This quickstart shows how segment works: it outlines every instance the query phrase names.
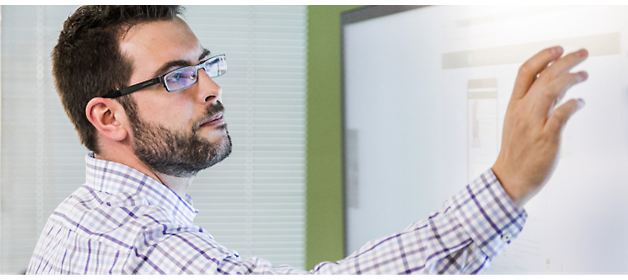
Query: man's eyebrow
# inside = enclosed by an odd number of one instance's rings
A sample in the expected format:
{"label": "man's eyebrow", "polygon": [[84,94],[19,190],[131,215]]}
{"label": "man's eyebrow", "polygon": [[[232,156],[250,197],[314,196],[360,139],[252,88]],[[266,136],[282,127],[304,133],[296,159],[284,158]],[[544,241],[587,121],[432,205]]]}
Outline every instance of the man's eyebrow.
{"label": "man's eyebrow", "polygon": [[[157,70],[153,76],[156,77],[166,74],[167,71],[173,68],[178,68],[192,65],[189,61],[181,60],[177,60],[175,61],[171,61],[163,65]],[[199,57],[198,61],[201,61],[208,57],[211,53],[208,49],[204,49],[200,56]]]}
{"label": "man's eyebrow", "polygon": [[198,60],[201,61],[202,61],[207,58],[211,55],[211,53],[208,49],[204,49],[201,55],[200,55]]}
{"label": "man's eyebrow", "polygon": [[156,77],[166,74],[167,71],[173,68],[178,67],[176,68],[188,66],[191,64],[187,61],[183,60],[177,60],[175,61],[171,61],[163,65],[157,70],[153,76]]}

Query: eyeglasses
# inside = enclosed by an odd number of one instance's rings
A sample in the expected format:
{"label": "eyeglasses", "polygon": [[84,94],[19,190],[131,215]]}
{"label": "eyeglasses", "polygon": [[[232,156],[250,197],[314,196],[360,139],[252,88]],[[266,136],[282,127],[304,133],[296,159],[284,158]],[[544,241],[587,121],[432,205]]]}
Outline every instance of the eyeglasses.
{"label": "eyeglasses", "polygon": [[222,54],[208,59],[198,65],[192,66],[188,66],[171,71],[162,76],[151,79],[104,95],[103,98],[113,98],[120,97],[156,84],[163,83],[165,88],[169,92],[177,91],[185,89],[195,84],[198,80],[198,69],[203,68],[210,77],[213,78],[218,77],[226,73],[227,67],[226,56]]}

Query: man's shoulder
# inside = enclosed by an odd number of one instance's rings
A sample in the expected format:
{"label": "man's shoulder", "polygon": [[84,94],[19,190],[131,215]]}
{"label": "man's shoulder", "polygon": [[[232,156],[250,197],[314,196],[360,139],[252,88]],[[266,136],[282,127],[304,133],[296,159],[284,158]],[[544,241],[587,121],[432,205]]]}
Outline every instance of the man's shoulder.
{"label": "man's shoulder", "polygon": [[[173,201],[156,201],[140,190],[136,192],[108,192],[93,189],[88,185],[83,185],[61,203],[48,220],[31,261],[31,267],[38,267],[38,263],[48,263],[55,267],[67,267],[55,262],[60,260],[56,256],[64,256],[69,252],[68,257],[73,264],[71,269],[79,267],[80,271],[74,273],[82,273],[84,267],[104,265],[120,273],[128,268],[140,267],[150,254],[151,261],[155,260],[162,261],[166,259],[174,261],[185,257],[194,258],[195,254],[204,254],[213,248],[213,258],[220,259],[235,254],[218,245],[209,234],[199,227],[176,216],[167,204]],[[99,257],[89,258],[95,254]]]}
{"label": "man's shoulder", "polygon": [[152,231],[156,228],[182,227],[192,225],[181,225],[174,219],[173,215],[158,205],[151,204],[148,199],[138,194],[121,192],[113,193],[108,193],[95,190],[89,186],[83,185],[62,202],[52,214],[49,221],[67,229],[73,229],[75,233],[84,238],[110,244],[114,246],[132,247],[137,238],[144,238],[146,231]]}

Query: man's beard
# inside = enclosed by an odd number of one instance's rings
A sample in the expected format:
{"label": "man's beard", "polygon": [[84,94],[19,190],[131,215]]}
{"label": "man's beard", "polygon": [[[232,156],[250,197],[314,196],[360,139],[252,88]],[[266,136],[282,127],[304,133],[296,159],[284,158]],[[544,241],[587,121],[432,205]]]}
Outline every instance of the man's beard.
{"label": "man's beard", "polygon": [[[133,132],[133,148],[136,155],[142,162],[155,171],[168,175],[178,177],[190,177],[196,175],[199,171],[212,166],[229,156],[232,144],[225,123],[211,129],[217,130],[224,130],[225,136],[218,141],[212,142],[197,135],[201,121],[197,121],[189,133],[178,131],[172,131],[162,126],[143,122],[137,115],[137,110],[127,111]],[[209,107],[201,120],[205,120],[224,110],[223,105],[219,102]]]}

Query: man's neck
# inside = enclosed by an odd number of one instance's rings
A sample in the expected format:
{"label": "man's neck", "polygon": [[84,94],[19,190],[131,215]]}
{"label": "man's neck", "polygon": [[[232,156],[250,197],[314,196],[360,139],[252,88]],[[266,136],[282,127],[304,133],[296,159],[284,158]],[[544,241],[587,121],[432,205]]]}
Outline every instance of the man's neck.
{"label": "man's neck", "polygon": [[[184,198],[187,193],[187,189],[191,184],[193,180],[194,176],[188,177],[177,177],[164,174],[155,172],[153,172],[161,183],[169,188],[179,196],[179,197]],[[145,174],[148,176],[153,177],[147,174]]]}
{"label": "man's neck", "polygon": [[157,172],[147,166],[136,157],[120,157],[119,155],[125,153],[117,153],[114,155],[109,155],[105,153],[100,154],[94,154],[94,158],[98,159],[110,161],[122,164],[130,167],[142,173],[159,182],[169,188],[179,196],[179,197],[184,198],[187,193],[187,189],[192,183],[194,176],[186,177],[176,177]]}

